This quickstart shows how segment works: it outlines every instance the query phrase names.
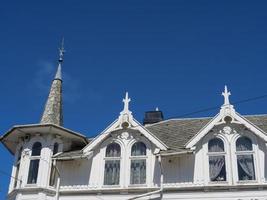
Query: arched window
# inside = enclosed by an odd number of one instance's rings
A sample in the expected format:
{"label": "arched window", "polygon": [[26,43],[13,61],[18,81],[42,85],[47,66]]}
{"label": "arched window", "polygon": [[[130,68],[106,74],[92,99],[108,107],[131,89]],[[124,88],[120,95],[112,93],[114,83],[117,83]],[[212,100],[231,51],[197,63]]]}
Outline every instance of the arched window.
{"label": "arched window", "polygon": [[226,176],[225,157],[225,153],[224,144],[222,140],[218,138],[212,138],[208,143],[208,147],[209,165],[209,173],[210,181],[214,182],[219,181],[226,181]]}
{"label": "arched window", "polygon": [[55,143],[54,144],[53,151],[53,155],[57,154],[58,152],[59,146],[57,142]]}
{"label": "arched window", "polygon": [[147,149],[145,144],[142,142],[138,142],[134,143],[131,149],[131,161],[130,180],[130,184],[145,184],[146,182],[146,158],[147,160],[146,151]]}
{"label": "arched window", "polygon": [[30,159],[30,163],[28,177],[27,183],[30,184],[36,184],[37,182],[39,166],[40,157],[41,153],[42,145],[40,142],[35,142],[32,147],[32,153]]}
{"label": "arched window", "polygon": [[119,144],[113,142],[106,147],[105,162],[104,181],[104,185],[119,185],[120,181],[120,165],[121,153],[121,149]]}
{"label": "arched window", "polygon": [[236,142],[236,147],[237,163],[238,175],[239,181],[248,180],[255,180],[255,174],[253,156],[253,152],[252,141],[247,137],[243,136],[239,138],[238,138]]}
{"label": "arched window", "polygon": [[23,151],[22,147],[21,147],[18,152],[16,164],[16,170],[14,180],[14,187],[15,189],[18,185],[19,180],[18,177],[20,167],[21,159],[22,149]]}
{"label": "arched window", "polygon": [[40,156],[41,151],[42,147],[41,143],[39,142],[35,142],[32,148],[32,155],[30,156]]}

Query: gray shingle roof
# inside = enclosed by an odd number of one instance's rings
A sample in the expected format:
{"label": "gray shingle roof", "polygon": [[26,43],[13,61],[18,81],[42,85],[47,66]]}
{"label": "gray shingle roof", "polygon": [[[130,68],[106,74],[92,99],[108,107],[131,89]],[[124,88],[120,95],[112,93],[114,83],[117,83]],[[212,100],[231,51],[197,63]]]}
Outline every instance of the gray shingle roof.
{"label": "gray shingle roof", "polygon": [[41,124],[55,124],[61,126],[63,126],[63,116],[62,93],[62,80],[60,79],[54,79],[52,83],[52,85],[49,94],[45,107],[43,114],[41,118]]}
{"label": "gray shingle roof", "polygon": [[[185,144],[201,130],[206,124],[212,120],[212,117],[198,118],[176,119],[172,119],[149,125],[145,127],[152,133],[167,146],[170,148],[166,151],[164,151],[164,154],[179,152],[185,152]],[[245,116],[243,117],[262,130],[267,133],[267,114],[265,115],[256,115]],[[54,156],[54,158],[61,160],[66,160],[78,158],[82,158],[83,156],[82,150],[76,150],[72,151],[64,152],[60,154]],[[93,139],[91,138],[87,140],[89,142]]]}
{"label": "gray shingle roof", "polygon": [[[206,117],[208,118],[199,118],[177,119],[172,119],[153,124],[146,126],[146,128],[171,149],[175,150],[176,151],[184,151],[185,144],[194,136],[213,118],[209,117]],[[262,130],[267,133],[267,115],[253,115],[249,116],[244,116],[245,118],[253,124],[258,127]]]}
{"label": "gray shingle roof", "polygon": [[261,129],[266,133],[267,133],[267,114],[263,115],[257,115],[245,116],[246,119]]}

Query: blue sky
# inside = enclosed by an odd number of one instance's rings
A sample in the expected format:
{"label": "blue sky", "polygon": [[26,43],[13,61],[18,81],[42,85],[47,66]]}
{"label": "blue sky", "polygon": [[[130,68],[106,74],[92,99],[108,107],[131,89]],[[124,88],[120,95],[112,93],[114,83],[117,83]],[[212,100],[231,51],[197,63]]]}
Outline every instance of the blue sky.
{"label": "blue sky", "polygon": [[[96,135],[117,117],[122,108],[122,98],[127,90],[132,100],[130,107],[137,119],[142,122],[144,112],[159,107],[164,113],[165,118],[180,116],[197,110],[221,105],[223,101],[221,93],[226,83],[232,94],[230,100],[233,102],[267,94],[267,25],[267,1],[169,1],[117,0],[113,1],[16,1],[1,1],[0,12],[0,89],[1,93],[0,104],[0,129],[2,134],[16,124],[38,123],[47,97],[49,88],[56,69],[60,40],[64,35],[66,52],[63,69],[64,73],[64,122],[66,127],[90,136]],[[256,114],[267,113],[267,97],[259,100],[236,105],[236,110],[242,114]],[[1,144],[0,151],[2,161],[0,170],[10,174],[13,158]],[[4,199],[10,178],[0,173],[0,199]],[[219,111],[215,109],[208,112],[197,113],[188,117],[213,116]]]}

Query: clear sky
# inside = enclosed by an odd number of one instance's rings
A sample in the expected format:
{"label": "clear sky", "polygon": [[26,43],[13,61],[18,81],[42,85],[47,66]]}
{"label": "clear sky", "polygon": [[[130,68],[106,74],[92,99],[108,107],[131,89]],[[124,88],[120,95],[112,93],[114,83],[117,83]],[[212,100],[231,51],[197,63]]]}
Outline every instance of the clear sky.
{"label": "clear sky", "polygon": [[[1,1],[0,10],[0,127],[2,135],[15,124],[23,124],[38,123],[46,100],[51,82],[56,70],[59,44],[62,36],[65,36],[65,47],[66,51],[63,69],[64,73],[64,122],[66,127],[89,136],[96,135],[117,117],[122,108],[122,98],[127,90],[132,100],[130,107],[136,119],[142,122],[144,112],[159,107],[164,113],[165,118],[177,117],[198,110],[220,105],[224,102],[221,93],[226,83],[232,94],[230,101],[234,102],[267,94],[267,1],[215,1],[165,0],[101,1]],[[240,114],[256,114],[267,113],[267,97],[234,106]],[[1,161],[0,170],[10,174],[13,158],[1,144],[0,149]],[[10,178],[0,173],[0,199],[4,199]],[[214,116],[219,109],[203,112],[188,117]]]}

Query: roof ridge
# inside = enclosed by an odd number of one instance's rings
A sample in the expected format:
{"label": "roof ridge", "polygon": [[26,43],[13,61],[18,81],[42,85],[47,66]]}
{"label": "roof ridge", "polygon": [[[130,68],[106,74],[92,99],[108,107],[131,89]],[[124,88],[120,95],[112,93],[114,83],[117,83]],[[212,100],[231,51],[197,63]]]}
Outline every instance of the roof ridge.
{"label": "roof ridge", "polygon": [[211,119],[214,117],[201,117],[197,118],[173,118],[165,120],[155,123],[151,124],[148,124],[144,127],[148,127],[158,124],[165,123],[171,121],[175,121],[190,120],[205,119]]}
{"label": "roof ridge", "polygon": [[[172,118],[168,119],[155,123],[152,124],[148,124],[144,127],[149,127],[155,125],[165,123],[171,121],[175,121],[190,120],[196,120],[207,119],[211,119],[214,117],[210,116],[208,117],[196,117],[188,118],[190,117],[186,118]],[[242,115],[240,116],[247,117],[253,117],[262,116],[266,116],[267,118],[267,114],[248,114],[246,115]]]}
{"label": "roof ridge", "polygon": [[267,116],[267,114],[249,114],[247,115],[242,115],[240,116],[247,117],[260,116]]}

